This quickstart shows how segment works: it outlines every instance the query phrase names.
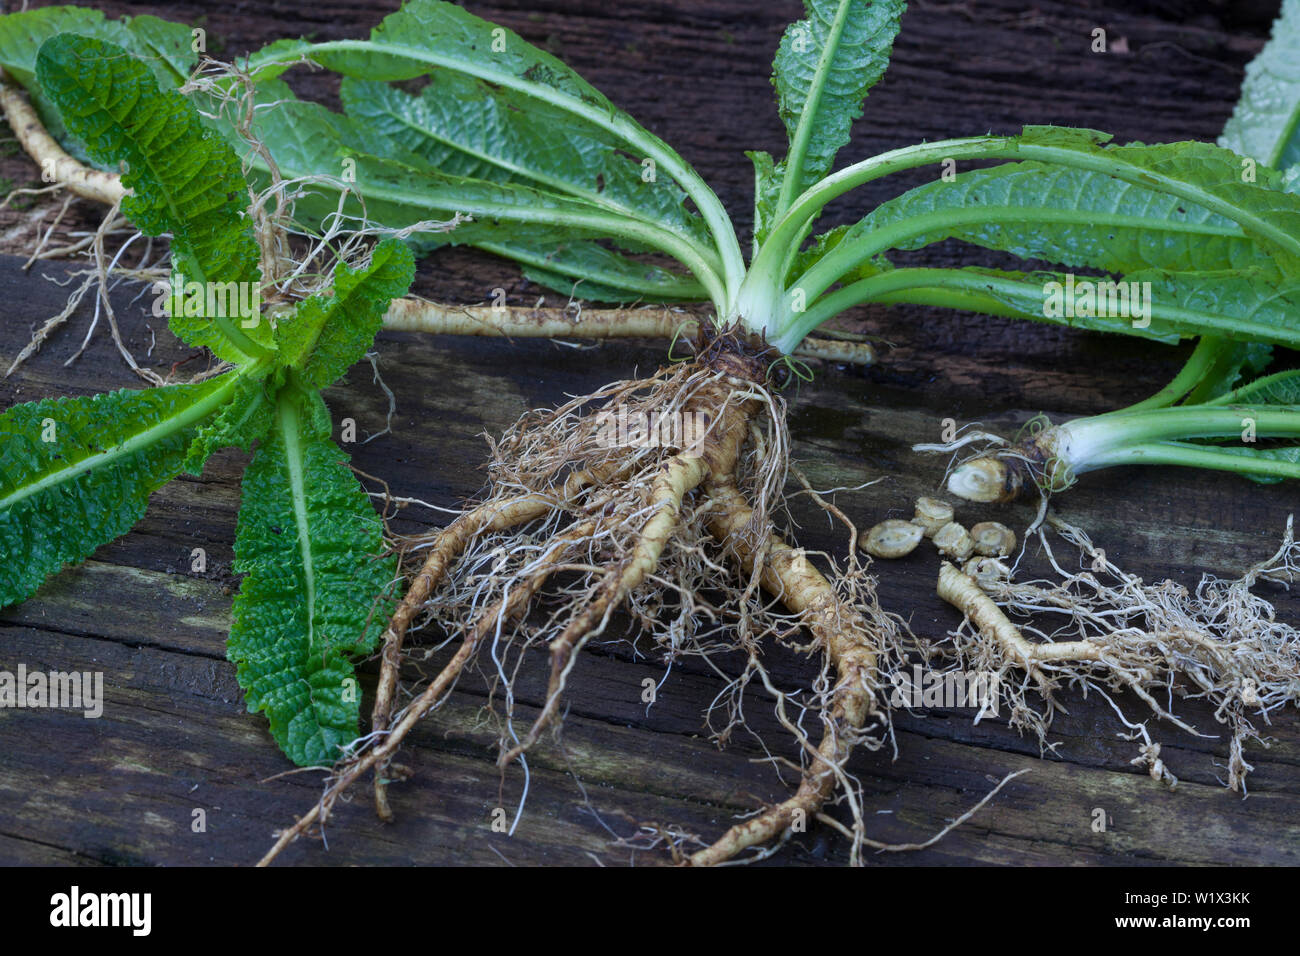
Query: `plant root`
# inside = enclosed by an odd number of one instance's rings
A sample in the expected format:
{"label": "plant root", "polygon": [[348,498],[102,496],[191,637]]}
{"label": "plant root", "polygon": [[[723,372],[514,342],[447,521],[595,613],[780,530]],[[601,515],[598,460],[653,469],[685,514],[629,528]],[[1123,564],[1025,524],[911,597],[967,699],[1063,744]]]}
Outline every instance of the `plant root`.
{"label": "plant root", "polygon": [[0,108],[22,147],[42,170],[43,174],[52,173],[52,179],[82,197],[111,206],[119,204],[126,194],[118,174],[93,169],[84,165],[66,153],[49,134],[22,92],[0,75]]}
{"label": "plant root", "polygon": [[[737,335],[724,333],[697,343],[697,359],[662,369],[648,379],[618,382],[550,411],[529,412],[493,446],[488,494],[439,532],[408,541],[407,555],[428,551],[386,631],[372,730],[343,756],[316,807],[280,836],[264,863],[309,829],[324,824],[340,794],[366,770],[375,769],[375,806],[383,818],[391,818],[384,768],[415,723],[437,707],[468,665],[479,662],[489,683],[488,717],[499,737],[499,767],[519,761],[527,773],[526,756],[548,731],[559,733],[567,683],[584,646],[608,636],[616,611],[622,608],[652,641],[667,665],[692,655],[725,674],[711,655],[740,651],[745,663],[708,710],[709,727],[720,744],[745,723],[743,696],[749,686],[771,693],[781,725],[794,735],[803,768],[797,795],[737,826],[688,862],[715,863],[786,840],[831,804],[838,789],[853,815],[854,861],[866,842],[859,785],[845,767],[854,747],[881,748],[890,729],[887,709],[877,695],[883,661],[897,655],[905,625],[878,607],[871,578],[851,551],[849,571],[829,579],[775,533],[775,521],[783,512],[788,450],[784,403],[767,385],[764,349]],[[764,649],[776,644],[824,658],[814,686],[789,693],[776,689],[763,664]],[[528,650],[545,648],[550,661],[545,696],[525,730],[515,730],[515,678]],[[460,642],[450,662],[399,711],[401,665],[426,660],[449,640]],[[823,741],[815,745],[786,710],[822,713]],[[445,634],[429,648],[417,635]],[[793,642],[802,629],[812,644]]]}
{"label": "plant root", "polygon": [[[414,577],[405,596],[391,617],[382,639],[381,672],[372,717],[372,734],[383,734],[390,725],[400,670],[402,645],[412,620],[470,542],[484,534],[505,531],[540,517],[554,504],[544,496],[532,494],[482,506],[462,515],[435,537],[424,564]],[[392,815],[387,800],[382,764],[376,770],[374,787],[376,811],[383,820],[392,820]],[[576,472],[566,480],[565,495],[571,495],[595,481],[599,475],[586,472]],[[544,582],[544,577],[536,576],[530,583],[534,590]],[[589,531],[590,524],[581,527]]]}
{"label": "plant root", "polygon": [[691,865],[715,865],[729,860],[746,849],[776,839],[821,810],[839,784],[846,784],[843,768],[854,745],[863,741],[868,717],[881,717],[877,702],[877,644],[861,614],[846,606],[826,579],[798,552],[770,531],[755,546],[754,513],[729,479],[711,482],[706,490],[718,510],[708,523],[713,536],[734,551],[747,571],[760,570],[763,586],[793,611],[823,649],[835,677],[822,743],[814,752],[795,795],[744,823],[736,825],[711,846],[692,855]]}
{"label": "plant root", "polygon": [[[1168,579],[1151,585],[1115,567],[1082,530],[1050,514],[1044,523],[1078,551],[1082,570],[1068,571],[1058,562],[1044,527],[1037,534],[1059,580],[1012,581],[993,577],[979,582],[946,563],[941,570],[938,594],[964,612],[971,627],[951,632],[952,648],[929,648],[925,654],[949,654],[955,668],[995,673],[1001,699],[1010,706],[1010,725],[1035,732],[1043,748],[1056,704],[1053,693],[1062,682],[1102,694],[1131,732],[1122,736],[1142,743],[1135,763],[1169,786],[1177,784],[1144,724],[1127,719],[1108,691],[1130,691],[1157,716],[1194,735],[1209,737],[1172,713],[1173,698],[1204,699],[1214,705],[1214,719],[1229,731],[1226,787],[1246,793],[1246,776],[1252,768],[1243,755],[1247,742],[1269,745],[1254,720],[1270,721],[1270,715],[1287,705],[1300,706],[1300,630],[1277,619],[1273,605],[1250,589],[1264,578],[1289,586],[1300,577],[1300,551],[1290,518],[1278,553],[1231,582],[1205,574],[1194,592]],[[1024,684],[1010,675],[1016,669],[1034,678],[1047,707],[1041,714],[1026,704]],[[1041,641],[1028,641],[1021,631],[1032,631]],[[1007,612],[1027,619],[1018,627]],[[1060,622],[1046,631],[1038,621]]]}
{"label": "plant root", "polygon": [[[389,330],[470,336],[573,338],[602,340],[621,338],[693,338],[698,335],[702,316],[677,307],[600,308],[579,307],[576,303],[564,308],[505,306],[448,306],[413,297],[394,299],[384,319],[384,327]],[[795,356],[865,366],[876,364],[876,351],[872,344],[857,336],[841,333],[806,338],[796,350]]]}

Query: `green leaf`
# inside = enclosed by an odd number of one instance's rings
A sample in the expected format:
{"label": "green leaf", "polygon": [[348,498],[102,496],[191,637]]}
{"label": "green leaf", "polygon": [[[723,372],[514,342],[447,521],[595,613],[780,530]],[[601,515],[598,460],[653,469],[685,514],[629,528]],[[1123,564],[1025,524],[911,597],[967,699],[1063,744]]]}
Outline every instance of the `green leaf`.
{"label": "green leaf", "polygon": [[525,277],[565,294],[590,301],[625,303],[644,298],[656,302],[707,300],[707,292],[695,279],[629,257],[588,240],[575,240],[558,244],[551,242],[484,242],[474,244],[479,248],[521,263]]}
{"label": "green leaf", "polygon": [[[842,225],[829,230],[815,238],[810,246],[800,251],[795,257],[791,270],[795,275],[804,274],[833,251],[847,239],[851,240],[855,232],[855,226]],[[846,283],[867,277],[892,267],[889,261],[882,255],[877,255],[868,260],[861,262],[839,277],[839,281]]]}
{"label": "green leaf", "polygon": [[406,294],[414,277],[414,259],[409,249],[396,239],[386,239],[376,246],[366,267],[356,271],[341,263],[335,268],[331,292],[312,296],[299,304],[292,316],[278,323],[277,333],[280,355],[285,363],[296,371],[299,383],[313,389],[325,388],[332,384],[371,347],[391,300]]}
{"label": "green leaf", "polygon": [[[36,75],[47,96],[58,108],[69,131],[84,142],[90,154],[103,163],[127,163],[122,184],[133,192],[122,205],[123,213],[147,235],[172,234],[173,269],[208,292],[225,283],[241,284],[249,301],[260,284],[257,246],[243,212],[247,202],[246,188],[236,156],[215,133],[204,128],[197,111],[180,93],[160,90],[149,68],[118,46],[91,38],[62,34],[46,41],[37,57]],[[181,314],[173,307],[170,325],[178,336],[195,347],[206,346],[222,359],[235,362],[268,354],[272,329],[260,317],[214,314]]]}
{"label": "green leaf", "polygon": [[[1049,272],[1022,273],[980,268],[949,269],[903,268],[886,269],[829,294],[802,313],[775,344],[785,349],[842,309],[867,302],[924,304],[965,309],[1081,328],[1143,337],[1173,344],[1180,338],[1211,336],[1246,343],[1300,346],[1300,330],[1292,319],[1300,306],[1300,287],[1282,288],[1248,273],[1165,273],[1150,271],[1133,273],[1120,280]],[[1246,354],[1253,361],[1260,356]]]}
{"label": "green leaf", "polygon": [[209,455],[220,449],[232,447],[247,451],[268,433],[273,423],[276,406],[276,395],[285,378],[282,371],[272,375],[263,374],[260,369],[249,375],[246,366],[240,370],[241,381],[227,402],[210,418],[199,427],[189,447],[184,465],[184,471],[198,476]]}
{"label": "green leaf", "polygon": [[754,167],[755,180],[754,203],[754,219],[752,233],[752,243],[753,255],[757,255],[762,243],[769,235],[778,217],[778,210],[784,167],[779,170],[771,154],[764,151],[755,150],[746,152]]}
{"label": "green leaf", "polygon": [[241,379],[236,373],[193,385],[175,385],[139,391],[125,390],[83,398],[58,398],[17,405],[0,415],[0,577],[0,606],[23,600],[35,591],[44,579],[66,565],[82,561],[102,545],[125,533],[144,515],[150,494],[180,473],[200,424],[230,399]]}
{"label": "green leaf", "polygon": [[1271,261],[1234,221],[1176,196],[1117,180],[1102,172],[1036,162],[1021,162],[965,172],[948,181],[939,180],[915,188],[877,207],[842,237],[843,244],[868,242],[873,250],[884,244],[908,251],[950,238],[1055,264],[1125,273],[1149,268],[1170,271],[1195,271],[1265,267]]}
{"label": "green leaf", "polygon": [[[1023,288],[991,282],[986,294],[1037,320],[1040,316],[1074,327],[1133,335],[1166,341],[1210,335],[1247,343],[1300,344],[1300,331],[1293,320],[1300,306],[1300,286],[1280,290],[1274,283],[1248,273],[1211,272],[1205,273],[1165,273],[1152,270],[1131,273],[1115,283],[1133,289],[1136,282],[1139,296],[1150,305],[1150,317],[1116,315],[1122,309],[1102,308],[1100,283],[1109,281],[1104,277],[1078,277],[1057,273],[1002,273],[995,270],[971,269],[958,272],[1015,278]],[[1073,286],[1076,306],[1083,302],[1084,282],[1091,283],[1098,315],[1063,314],[1055,318],[1045,314],[1048,282],[1062,286],[1058,300],[1063,305]],[[1110,290],[1104,290],[1108,303],[1111,297]],[[1150,325],[1141,325],[1149,317]]]}
{"label": "green leaf", "polygon": [[1259,55],[1248,65],[1239,100],[1218,141],[1219,145],[1279,170],[1300,162],[1300,20],[1300,0],[1283,0],[1281,12],[1273,26],[1271,38]]}
{"label": "green leaf", "polygon": [[52,6],[0,16],[0,65],[9,77],[25,87],[38,113],[52,136],[72,152],[86,159],[80,144],[68,135],[58,113],[35,80],[36,58],[42,43],[60,33],[74,33],[112,42],[143,60],[164,88],[174,88],[186,81],[197,60],[197,55],[191,50],[191,28],[147,15],[108,20],[98,11],[74,6]]}
{"label": "green leaf", "polygon": [[357,734],[360,700],[352,660],[375,649],[392,606],[390,594],[396,574],[396,559],[383,556],[382,524],[347,464],[348,456],[330,440],[328,414],[317,395],[305,400],[292,392],[281,398],[271,436],[259,447],[245,473],[235,549],[234,571],[245,575],[233,607],[234,622],[227,647],[250,712],[265,712],[273,735],[287,756],[299,765],[332,764]]}
{"label": "green leaf", "polygon": [[1300,406],[1300,368],[1276,373],[1253,381],[1232,391],[1216,398],[1207,404],[1236,404]]}
{"label": "green leaf", "polygon": [[1189,142],[1160,145],[1106,146],[1104,133],[1049,127],[1026,127],[1023,136],[992,146],[1002,156],[1014,150],[1032,159],[917,188],[864,219],[794,283],[812,301],[850,270],[891,248],[911,248],[952,236],[1025,256],[1125,273],[1154,267],[1166,271],[1247,271],[1285,285],[1300,279],[1300,196],[1284,191],[1285,176],[1267,168],[1244,166],[1241,157],[1212,145]]}
{"label": "green leaf", "polygon": [[667,177],[659,178],[655,169],[624,154],[626,147],[616,137],[567,111],[507,88],[492,88],[478,78],[440,69],[430,76],[428,85],[416,96],[382,83],[346,78],[340,90],[346,113],[366,131],[373,151],[383,154],[379,142],[391,143],[443,173],[499,182],[523,182],[538,189],[578,198],[626,216],[675,231],[707,247],[710,237],[701,217],[685,208],[686,193]]}
{"label": "green leaf", "polygon": [[1106,145],[1104,135],[1091,131],[1029,126],[1017,140],[1021,152],[1030,159],[1070,157],[1070,164],[1101,171],[1181,198],[1233,221],[1271,257],[1280,274],[1300,279],[1300,196],[1286,191],[1287,178],[1281,173],[1266,167],[1258,168],[1235,153],[1210,144],[1190,141],[1147,146],[1139,143],[1122,146]]}
{"label": "green leaf", "polygon": [[[1110,314],[1104,310],[1085,311],[1078,308],[1068,310],[1064,308],[1067,286],[1071,278],[1068,274],[1048,271],[1019,272],[973,267],[950,271],[962,276],[986,277],[988,281],[977,284],[981,295],[986,296],[991,303],[999,303],[1005,308],[997,313],[1084,330],[1129,335],[1174,345],[1185,332],[1158,316],[1152,316],[1149,327],[1135,326],[1133,318]],[[1047,307],[1058,285],[1061,309]]]}
{"label": "green leaf", "polygon": [[[1198,448],[1211,447],[1217,453],[1239,456],[1257,461],[1285,462],[1294,465],[1300,465],[1300,446],[1292,446],[1261,448],[1238,445],[1221,445],[1203,446],[1198,443],[1186,443],[1190,446]],[[1279,483],[1286,479],[1276,476],[1244,473],[1242,477],[1260,484],[1269,485]],[[1296,410],[1300,414],[1300,407]]]}
{"label": "green leaf", "polygon": [[[739,285],[745,270],[731,222],[716,195],[676,152],[633,120],[560,60],[528,44],[514,33],[472,15],[456,5],[438,0],[408,0],[399,11],[388,16],[373,30],[368,40],[276,43],[249,58],[247,68],[258,76],[270,77],[304,57],[352,78],[374,81],[408,80],[443,69],[482,81],[503,97],[522,96],[533,107],[564,112],[581,121],[581,127],[609,133],[637,166],[649,159],[658,182],[670,180],[689,196],[707,225],[710,241],[705,251],[687,237],[673,235],[670,243],[664,229],[649,230],[644,222],[611,215],[597,234],[646,241],[684,262],[710,289],[710,295],[721,308],[728,299],[727,291]],[[564,220],[551,216],[553,225],[565,225]],[[503,234],[498,239],[521,238]]]}
{"label": "green leaf", "polygon": [[[420,234],[416,239],[423,247],[525,238],[530,241],[557,241],[596,235],[642,235],[633,221],[583,200],[536,189],[524,183],[491,181],[447,174],[431,167],[417,155],[390,146],[386,155],[375,153],[376,139],[351,119],[316,104],[297,100],[283,83],[267,82],[259,90],[259,101],[269,104],[254,117],[253,133],[267,147],[285,178],[312,177],[309,196],[296,202],[296,213],[310,223],[320,223],[337,212],[341,195],[348,194],[344,215],[367,218],[390,228],[405,228],[425,220],[448,220],[459,211],[475,218],[449,232]],[[264,184],[268,170],[266,161],[244,145],[245,159],[257,184]]]}
{"label": "green leaf", "polygon": [[[784,33],[774,63],[773,82],[777,92],[779,112],[791,142],[787,157],[770,176],[781,181],[780,197],[774,209],[777,217],[787,209],[792,199],[830,173],[837,151],[848,142],[853,122],[863,114],[863,99],[885,72],[905,4],[904,0],[804,0],[807,18],[790,25]],[[772,217],[767,215],[762,228],[756,228],[755,237],[761,244]]]}

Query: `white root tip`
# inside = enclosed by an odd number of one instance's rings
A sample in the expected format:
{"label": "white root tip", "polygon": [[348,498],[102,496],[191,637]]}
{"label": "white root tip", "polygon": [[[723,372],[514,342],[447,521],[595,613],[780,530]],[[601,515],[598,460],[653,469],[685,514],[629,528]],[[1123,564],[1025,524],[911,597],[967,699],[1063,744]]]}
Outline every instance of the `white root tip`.
{"label": "white root tip", "polygon": [[989,503],[1005,500],[1008,496],[1008,470],[1006,464],[1001,460],[989,458],[979,458],[959,465],[949,477],[948,488],[950,493],[966,500],[981,503]]}

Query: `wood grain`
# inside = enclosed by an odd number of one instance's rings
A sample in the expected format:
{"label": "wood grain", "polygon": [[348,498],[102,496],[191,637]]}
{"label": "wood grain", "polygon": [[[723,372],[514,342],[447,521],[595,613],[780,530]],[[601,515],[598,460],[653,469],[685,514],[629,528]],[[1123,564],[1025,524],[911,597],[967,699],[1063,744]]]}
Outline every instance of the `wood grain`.
{"label": "wood grain", "polygon": [[[259,715],[247,715],[224,650],[233,581],[230,564],[243,454],[221,452],[201,479],[180,479],[159,492],[138,528],[0,616],[0,668],[102,670],[108,701],[98,721],[61,711],[0,710],[0,863],[250,864],[319,791],[319,774],[289,775]],[[563,743],[535,751],[526,812],[513,838],[490,832],[490,811],[502,805],[513,815],[522,776],[495,770],[490,734],[477,728],[485,681],[472,674],[401,755],[413,776],[391,791],[397,822],[380,825],[363,798],[337,812],[326,849],[303,840],[284,855],[292,863],[652,864],[665,858],[610,846],[636,822],[670,823],[707,836],[788,788],[746,738],[719,752],[709,741],[701,717],[720,681],[700,665],[678,665],[649,713],[640,702],[641,681],[663,670],[622,643],[584,653],[573,677]],[[1300,863],[1300,742],[1294,710],[1278,720],[1271,750],[1254,749],[1248,801],[1219,786],[1226,746],[1150,722],[1180,788],[1169,793],[1128,762],[1137,754],[1104,701],[1072,699],[1050,734],[1058,753],[1041,760],[1036,742],[958,711],[897,716],[898,755],[858,753],[850,767],[864,783],[875,839],[921,841],[978,800],[1007,771],[1031,768],[972,821],[926,852],[872,857],[879,865]],[[1103,128],[1124,139],[1214,138],[1230,111],[1244,64],[1266,37],[1270,4],[983,2],[913,4],[890,73],[872,96],[846,159],[917,141],[1049,122]],[[1009,433],[1038,411],[1059,417],[1102,411],[1146,396],[1174,373],[1181,351],[1057,329],[925,309],[861,309],[845,321],[888,342],[880,366],[863,372],[824,366],[792,399],[794,454],[818,488],[881,483],[836,498],[860,525],[910,514],[912,500],[939,487],[945,462],[912,454],[913,442],[935,440],[947,416]],[[688,3],[523,1],[470,5],[561,55],[695,163],[742,225],[748,223],[751,176],[742,148],[784,148],[767,78],[773,45],[799,4],[704,0]],[[486,433],[498,433],[522,412],[656,366],[664,351],[653,343],[614,343],[583,351],[547,342],[500,342],[382,334],[378,346],[382,376],[399,398],[393,433],[352,449],[358,469],[384,479],[395,492],[448,507],[481,489]],[[1130,572],[1194,585],[1202,573],[1234,574],[1275,550],[1296,492],[1193,471],[1121,469],[1087,478],[1059,506]],[[388,3],[323,1],[209,8],[206,4],[103,4],[107,13],[150,13],[203,24],[227,56],[282,36],[355,37],[379,20]],[[88,307],[0,391],[0,404],[138,385],[101,330],[82,360],[65,368],[90,319]],[[508,265],[471,251],[449,250],[421,264],[418,290],[448,302],[482,302],[500,285],[520,304],[544,295]],[[6,367],[37,323],[62,306],[61,265],[20,270],[21,259],[0,257],[0,360]],[[882,598],[920,633],[938,637],[959,621],[933,594],[938,558],[925,550],[879,569]],[[117,295],[128,345],[160,372],[187,358],[186,373],[204,364],[120,291]],[[363,364],[326,395],[337,421],[351,416],[364,436],[382,429],[388,402]],[[841,838],[814,827],[769,864],[842,864],[848,855]],[[800,544],[839,553],[847,542],[799,500]],[[32,238],[37,207],[0,218],[5,250],[25,249]],[[875,185],[834,212],[843,221],[926,174]],[[539,660],[517,689],[523,720],[542,700],[545,668]],[[1025,525],[1029,509],[961,509],[959,518]],[[1095,25],[1126,41],[1129,53],[1096,56],[1087,49]],[[784,755],[779,730],[757,697],[750,705],[755,727]],[[436,525],[439,515],[412,507],[394,525],[403,533]],[[772,667],[783,683],[808,679],[806,663],[778,656]],[[25,183],[38,172],[20,156],[0,159],[0,174]],[[975,261],[947,244],[925,252],[924,262]],[[1184,716],[1209,733],[1218,729],[1208,709],[1186,706]],[[1278,592],[1279,614],[1300,621],[1300,599]],[[308,76],[299,88],[329,100],[329,82]],[[93,224],[100,213],[83,203],[67,221]],[[189,572],[194,547],[208,552],[207,573]],[[1112,822],[1103,834],[1089,826],[1099,806]],[[207,832],[192,832],[193,811],[206,811]]]}

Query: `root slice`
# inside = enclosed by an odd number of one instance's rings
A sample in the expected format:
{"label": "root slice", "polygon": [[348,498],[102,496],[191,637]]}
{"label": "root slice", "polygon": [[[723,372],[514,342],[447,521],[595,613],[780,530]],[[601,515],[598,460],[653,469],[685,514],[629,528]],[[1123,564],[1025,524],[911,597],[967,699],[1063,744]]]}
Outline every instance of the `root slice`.
{"label": "root slice", "polygon": [[792,547],[772,533],[756,543],[752,510],[732,483],[711,483],[705,488],[717,509],[708,526],[718,540],[731,546],[747,571],[761,563],[761,584],[793,611],[821,645],[836,675],[824,736],[794,796],[733,827],[713,845],[690,856],[689,863],[696,866],[721,864],[747,849],[777,839],[790,830],[799,814],[806,820],[815,815],[830,798],[858,734],[870,716],[877,712],[875,697],[876,650],[861,615],[843,605],[831,584]]}

